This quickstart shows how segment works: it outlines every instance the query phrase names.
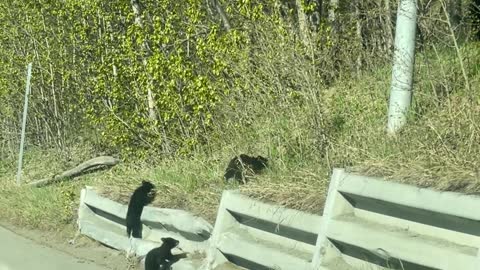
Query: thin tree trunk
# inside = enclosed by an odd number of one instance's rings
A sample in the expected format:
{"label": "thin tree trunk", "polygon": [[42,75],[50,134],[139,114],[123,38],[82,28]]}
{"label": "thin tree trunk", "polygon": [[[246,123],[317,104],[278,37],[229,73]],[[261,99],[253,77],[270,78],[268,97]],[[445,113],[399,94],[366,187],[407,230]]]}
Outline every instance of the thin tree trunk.
{"label": "thin tree trunk", "polygon": [[448,3],[448,11],[451,23],[454,30],[457,30],[457,28],[459,25],[461,21],[462,10],[462,1],[458,0],[449,0]]}
{"label": "thin tree trunk", "polygon": [[331,26],[331,38],[334,42],[331,45],[331,56],[333,60],[333,67],[332,65],[333,73],[333,77],[337,77],[341,75],[340,70],[341,70],[339,60],[338,62],[339,47],[336,41],[338,38],[339,30],[338,23],[336,15],[338,8],[339,1],[337,0],[330,0],[328,12],[328,20]]}
{"label": "thin tree trunk", "polygon": [[319,30],[318,29],[320,25],[322,16],[323,16],[323,0],[310,0],[314,2],[315,2],[315,10],[309,16],[309,20],[311,25],[314,28],[315,32]]}
{"label": "thin tree trunk", "polygon": [[[151,82],[148,82],[147,89],[147,99],[148,105],[149,119],[153,121],[157,119],[157,116],[155,110],[155,104],[153,96],[152,87]],[[131,0],[131,3],[135,17],[135,22],[139,27],[143,27],[143,21],[141,16],[143,11],[141,4],[138,0]],[[142,46],[142,50],[143,50],[145,54],[142,61],[144,66],[146,67],[148,63],[148,56],[150,52],[148,48],[148,47],[146,40]]]}
{"label": "thin tree trunk", "polygon": [[230,22],[223,8],[219,2],[218,0],[212,0],[212,2],[216,10],[222,21],[225,30],[230,31],[231,27]]}
{"label": "thin tree trunk", "polygon": [[472,0],[469,7],[472,18],[473,16],[472,20],[473,32],[477,40],[480,40],[480,0]]}
{"label": "thin tree trunk", "polygon": [[296,0],[297,11],[298,21],[299,25],[300,37],[302,41],[305,46],[309,46],[310,42],[309,41],[309,32],[307,16],[306,15],[302,4],[302,0]]}
{"label": "thin tree trunk", "polygon": [[[363,44],[362,33],[362,22],[360,16],[360,9],[361,1],[363,0],[356,0],[354,2],[356,25],[356,33],[357,41],[359,44],[359,48],[362,48]],[[362,54],[359,49],[357,56],[356,63],[356,67],[357,75],[359,76],[361,72],[362,66]]]}
{"label": "thin tree trunk", "polygon": [[384,4],[385,4],[385,22],[386,42],[386,50],[389,54],[391,52],[392,48],[393,40],[392,23],[392,15],[390,5],[390,0],[385,0]]}
{"label": "thin tree trunk", "polygon": [[328,19],[329,21],[332,25],[332,29],[334,33],[336,33],[338,29],[336,18],[336,12],[338,8],[338,0],[330,0],[330,3],[328,13]]}

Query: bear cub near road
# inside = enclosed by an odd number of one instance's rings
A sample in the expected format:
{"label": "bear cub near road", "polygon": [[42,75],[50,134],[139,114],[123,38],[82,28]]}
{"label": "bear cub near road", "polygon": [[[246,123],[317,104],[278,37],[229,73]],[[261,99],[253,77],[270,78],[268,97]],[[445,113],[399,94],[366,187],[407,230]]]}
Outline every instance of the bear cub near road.
{"label": "bear cub near road", "polygon": [[151,182],[147,181],[142,181],[142,185],[135,190],[132,195],[129,202],[128,207],[126,218],[126,225],[127,233],[128,237],[132,236],[134,238],[142,238],[142,224],[140,219],[143,211],[144,206],[149,204],[155,199],[156,193],[155,186]]}
{"label": "bear cub near road", "polygon": [[179,241],[175,239],[170,237],[161,238],[162,242],[163,242],[161,246],[153,249],[148,252],[145,258],[145,270],[164,270],[171,269],[171,265],[178,260],[177,256],[171,253],[172,249],[178,246]]}

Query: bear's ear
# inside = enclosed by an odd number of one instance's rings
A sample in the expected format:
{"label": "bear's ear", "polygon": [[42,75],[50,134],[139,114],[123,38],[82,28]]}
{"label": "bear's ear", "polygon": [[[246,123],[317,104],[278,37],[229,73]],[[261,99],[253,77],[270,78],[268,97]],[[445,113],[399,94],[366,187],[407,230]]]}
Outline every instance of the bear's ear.
{"label": "bear's ear", "polygon": [[153,186],[153,184],[147,180],[142,180],[142,185],[145,186]]}
{"label": "bear's ear", "polygon": [[168,241],[167,240],[168,238],[161,238],[162,242]]}

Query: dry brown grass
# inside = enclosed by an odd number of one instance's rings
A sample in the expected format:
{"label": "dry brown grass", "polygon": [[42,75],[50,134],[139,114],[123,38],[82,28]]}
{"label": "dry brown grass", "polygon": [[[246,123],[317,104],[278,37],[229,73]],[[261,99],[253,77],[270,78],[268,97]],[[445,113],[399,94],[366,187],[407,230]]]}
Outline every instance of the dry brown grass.
{"label": "dry brown grass", "polygon": [[271,177],[268,176],[260,178],[254,183],[249,185],[241,186],[240,190],[244,193],[249,196],[263,201],[270,202],[281,205],[285,207],[305,211],[316,214],[320,214],[322,213],[328,187],[327,177],[324,175],[320,175],[306,171],[292,172],[292,177],[286,177],[285,181],[279,182],[271,181]]}

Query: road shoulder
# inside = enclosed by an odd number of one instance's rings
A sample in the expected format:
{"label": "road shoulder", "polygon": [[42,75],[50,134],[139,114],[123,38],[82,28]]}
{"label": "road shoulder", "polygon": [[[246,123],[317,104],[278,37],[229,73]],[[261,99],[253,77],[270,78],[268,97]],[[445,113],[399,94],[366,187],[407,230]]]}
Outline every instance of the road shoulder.
{"label": "road shoulder", "polygon": [[[22,241],[21,238],[24,238],[34,243],[22,245],[23,248],[29,245],[46,247],[69,256],[75,258],[78,263],[87,264],[94,264],[100,267],[113,270],[138,269],[138,265],[135,258],[127,259],[125,254],[113,249],[104,246],[84,236],[78,237],[74,244],[69,244],[69,240],[73,238],[75,234],[75,229],[71,226],[67,226],[61,230],[57,231],[44,231],[36,229],[21,228],[5,222],[0,222],[1,229],[7,230],[16,235],[10,238],[13,241]],[[2,243],[4,242],[2,238]]]}

